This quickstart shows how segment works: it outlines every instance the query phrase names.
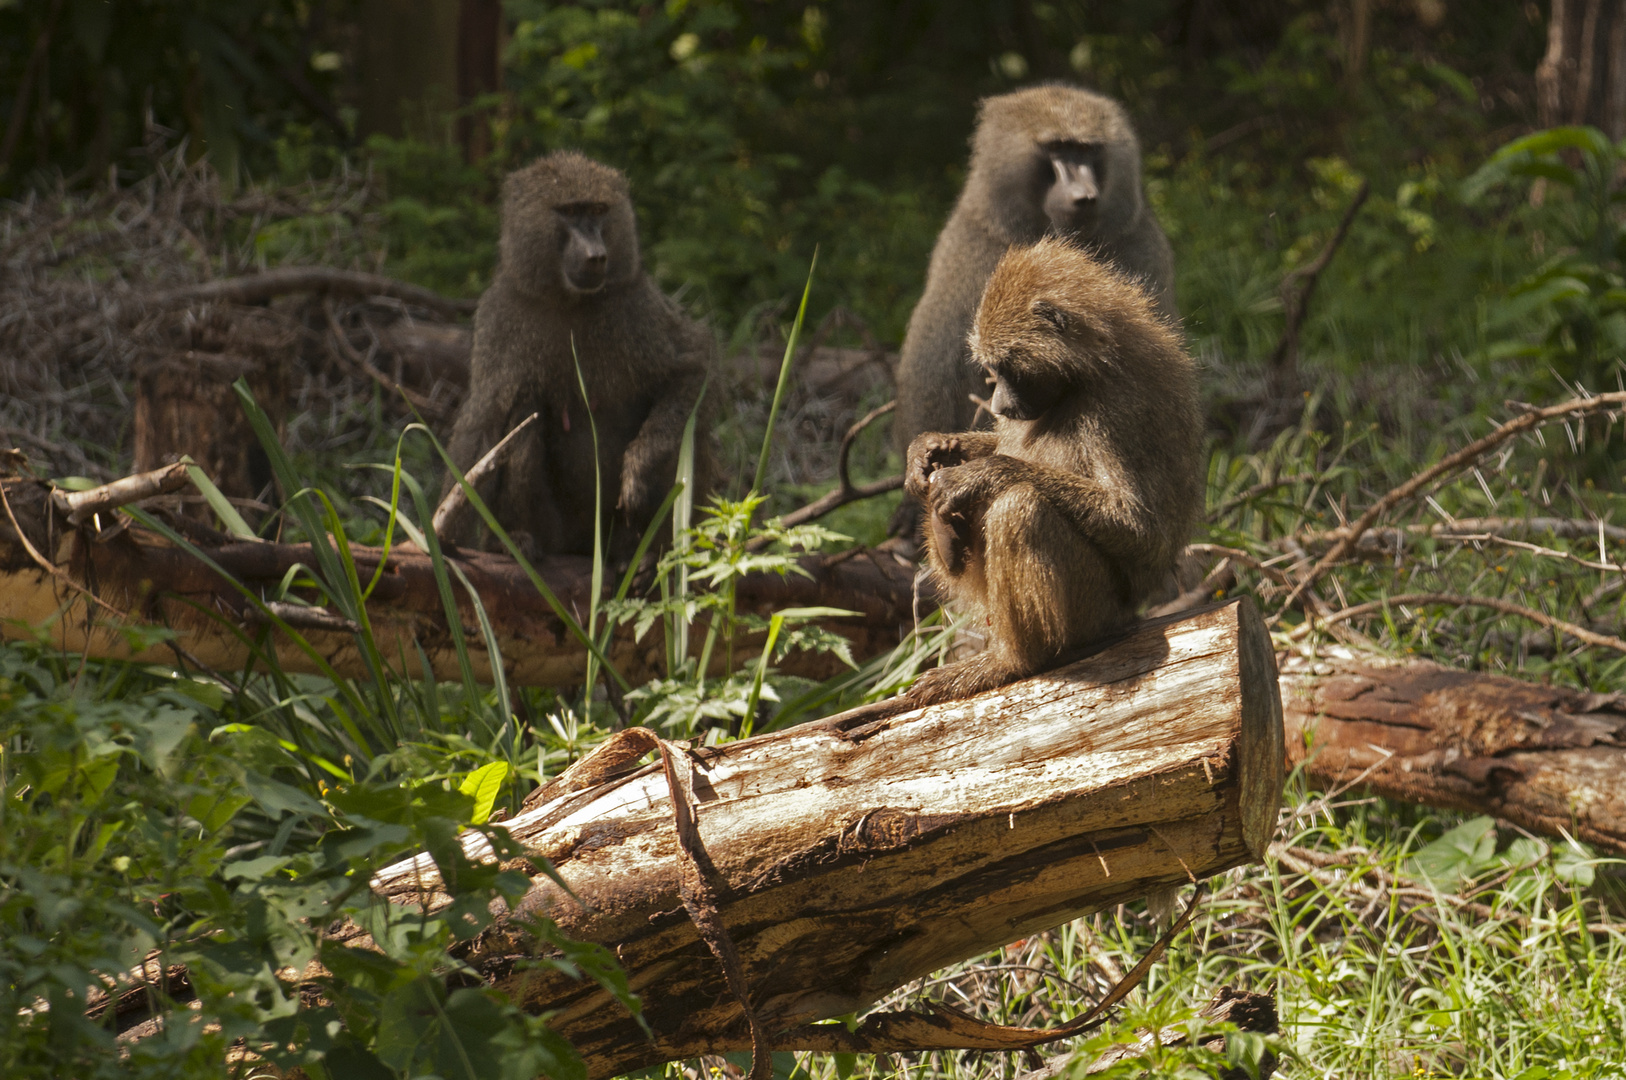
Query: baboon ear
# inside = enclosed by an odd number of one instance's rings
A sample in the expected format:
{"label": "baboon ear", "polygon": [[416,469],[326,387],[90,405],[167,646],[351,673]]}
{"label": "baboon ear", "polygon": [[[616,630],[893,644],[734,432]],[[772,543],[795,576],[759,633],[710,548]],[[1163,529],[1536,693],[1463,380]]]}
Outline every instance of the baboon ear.
{"label": "baboon ear", "polygon": [[1068,330],[1069,321],[1066,313],[1051,302],[1041,299],[1037,299],[1032,303],[1031,312],[1051,325],[1056,331],[1064,333]]}

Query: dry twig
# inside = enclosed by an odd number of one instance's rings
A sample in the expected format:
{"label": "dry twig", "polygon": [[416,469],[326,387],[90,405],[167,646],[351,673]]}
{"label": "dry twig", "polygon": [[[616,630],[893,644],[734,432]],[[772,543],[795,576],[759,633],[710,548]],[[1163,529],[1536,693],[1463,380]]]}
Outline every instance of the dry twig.
{"label": "dry twig", "polygon": [[[1626,639],[1598,633],[1573,623],[1550,616],[1537,610],[1497,598],[1468,596],[1444,593],[1408,593],[1347,607],[1323,617],[1325,624],[1331,625],[1373,613],[1395,605],[1419,605],[1432,604],[1486,607],[1503,613],[1528,619],[1550,629],[1562,632],[1586,644],[1626,653]],[[1307,622],[1293,632],[1296,638],[1308,632],[1311,623]]]}
{"label": "dry twig", "polygon": [[[524,419],[478,460],[465,474],[464,478],[469,488],[475,487],[486,480],[495,470],[511,447],[515,445],[515,438],[539,417],[534,411]],[[469,505],[464,484],[453,484],[434,512],[431,527],[436,536],[444,543],[450,532],[455,531],[463,510]]]}

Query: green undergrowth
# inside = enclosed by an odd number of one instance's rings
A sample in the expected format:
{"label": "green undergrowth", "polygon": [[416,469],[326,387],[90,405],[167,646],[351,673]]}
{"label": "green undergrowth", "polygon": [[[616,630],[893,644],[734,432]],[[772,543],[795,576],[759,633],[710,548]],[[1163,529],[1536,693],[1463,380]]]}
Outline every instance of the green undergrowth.
{"label": "green undergrowth", "polygon": [[[1246,1075],[1251,1054],[1274,1053],[1283,1077],[1469,1077],[1490,1080],[1546,1080],[1618,1077],[1626,1064],[1626,924],[1620,920],[1623,862],[1599,858],[1582,845],[1540,841],[1496,828],[1490,818],[1465,819],[1367,799],[1325,799],[1293,782],[1276,844],[1264,865],[1237,870],[1216,879],[1193,924],[1102,1031],[1076,1040],[1073,1076],[1106,1047],[1185,1020],[1223,985],[1276,995],[1282,1030],[1276,1038],[1233,1040],[1232,1066]],[[1051,1025],[1078,1013],[1148,950],[1158,933],[1135,905],[1073,922],[921,981],[893,994],[892,1006],[939,1000],[994,1022]],[[815,1080],[845,1077],[1012,1078],[1028,1070],[1019,1055],[938,1054],[845,1062],[808,1055],[800,1063]],[[1225,1058],[1178,1046],[1099,1075],[1131,1077],[1213,1077]]]}

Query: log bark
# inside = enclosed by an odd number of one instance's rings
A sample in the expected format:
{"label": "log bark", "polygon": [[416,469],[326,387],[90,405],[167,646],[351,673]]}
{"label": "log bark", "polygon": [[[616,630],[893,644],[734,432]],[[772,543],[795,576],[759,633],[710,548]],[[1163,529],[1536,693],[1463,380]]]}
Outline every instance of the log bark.
{"label": "log bark", "polygon": [[1421,661],[1391,662],[1342,649],[1316,658],[1289,657],[1283,661],[1281,683],[1290,761],[1304,764],[1311,781],[1329,788],[1357,784],[1375,793],[1413,803],[1492,815],[1548,837],[1572,836],[1620,855],[1626,850],[1626,695],[1591,693],[1531,683],[1498,675],[1456,670]]}
{"label": "log bark", "polygon": [[[177,646],[192,660],[218,670],[240,669],[251,655],[240,630],[258,630],[260,615],[226,579],[195,557],[142,527],[74,530],[50,501],[48,486],[24,479],[0,482],[25,537],[55,568],[49,573],[33,558],[5,513],[0,513],[0,633],[7,637],[33,636],[31,628],[48,627],[53,646],[102,658],[174,663],[176,652],[164,643],[136,652],[103,610],[97,620],[58,617],[66,605],[89,593],[135,621],[174,628]],[[861,613],[823,624],[848,638],[856,656],[875,656],[894,646],[912,625],[913,566],[885,554],[863,552],[804,558],[805,576],[752,575],[739,583],[739,609],[765,616],[783,608],[826,605]],[[570,687],[582,682],[587,654],[516,564],[506,556],[463,550],[453,556],[475,587],[495,630],[508,678],[516,684]],[[415,549],[393,549],[369,605],[369,617],[386,661],[398,665],[421,645],[437,678],[451,681],[462,677],[430,558]],[[219,567],[259,595],[266,595],[295,564],[317,565],[309,545],[243,542],[176,521]],[[340,675],[365,677],[368,671],[351,628],[332,611],[289,608],[279,610]],[[567,609],[586,617],[591,583],[590,559],[545,556],[536,568]],[[609,656],[634,685],[664,674],[664,646],[657,628],[638,643],[628,630],[614,638]],[[453,583],[475,676],[489,682],[492,673],[471,600]],[[816,680],[847,669],[829,654],[797,653],[785,658],[780,670]],[[313,660],[285,636],[274,634],[269,645],[286,671],[319,672]],[[362,581],[370,579],[384,555],[378,548],[352,547]],[[401,674],[423,677],[414,659]],[[747,658],[760,634],[743,642]]]}
{"label": "log bark", "polygon": [[[867,1031],[955,1028],[915,1014],[881,1014],[853,1032],[812,1022],[866,1008],[897,987],[939,968],[1116,903],[1260,860],[1273,833],[1282,779],[1281,714],[1269,637],[1250,601],[1240,600],[1190,617],[1147,622],[1091,657],[976,698],[866,722],[839,718],[693,753],[685,759],[706,870],[718,884],[718,912],[737,946],[753,1007],[777,1049],[840,1048]],[[743,1009],[686,911],[680,891],[684,868],[665,774],[657,764],[548,800],[506,824],[532,855],[550,860],[574,897],[538,872],[524,901],[476,942],[467,962],[526,1009],[554,1011],[553,1026],[583,1054],[591,1078],[750,1045]],[[558,972],[522,964],[534,947],[514,916],[549,914],[569,936],[612,946],[642,1002],[652,1038],[606,994]],[[433,862],[422,855],[381,872],[374,889],[402,903],[444,904]],[[1046,1040],[1044,1031],[990,1027],[960,1044],[1004,1048],[1013,1030],[1030,1046]],[[489,853],[482,836],[469,834],[470,856]]]}

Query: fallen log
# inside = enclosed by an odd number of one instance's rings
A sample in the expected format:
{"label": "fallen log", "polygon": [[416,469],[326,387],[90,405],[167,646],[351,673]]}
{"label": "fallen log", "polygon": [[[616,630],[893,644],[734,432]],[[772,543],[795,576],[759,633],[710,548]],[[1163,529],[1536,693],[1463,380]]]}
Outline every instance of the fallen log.
{"label": "fallen log", "polygon": [[[1332,788],[1359,782],[1390,798],[1496,816],[1546,836],[1572,835],[1616,854],[1626,853],[1626,746],[1626,701],[1414,661],[1400,662],[1336,647],[1311,660],[1288,655],[1280,677],[1292,755],[1315,785]],[[218,670],[240,668],[250,651],[231,626],[254,626],[243,597],[208,566],[144,529],[74,530],[41,483],[10,479],[0,484],[23,530],[21,536],[0,513],[0,635],[31,636],[45,626],[55,646],[97,657],[173,663],[175,653],[161,643],[134,654],[112,615],[173,626],[187,655]],[[847,638],[860,661],[895,647],[913,623],[913,566],[888,552],[862,550],[803,560],[808,577],[756,575],[741,582],[741,606],[762,615],[784,607],[825,605],[861,612],[824,625]],[[458,552],[456,558],[483,599],[513,684],[568,687],[580,684],[586,655],[512,560],[488,553]],[[460,676],[428,556],[396,549],[368,608],[387,660],[414,655],[412,641],[422,645],[437,679]],[[270,590],[295,563],[312,563],[309,546],[231,542],[197,533],[199,543],[223,569],[257,590]],[[353,632],[342,620],[314,608],[298,628],[340,675],[366,675]],[[568,608],[585,613],[592,575],[586,559],[540,559],[538,570]],[[634,683],[660,674],[664,648],[656,629],[641,644],[622,634],[612,643],[611,658]],[[459,590],[457,600],[477,678],[491,677],[469,598]],[[781,670],[814,679],[837,673],[837,662],[827,655],[801,654],[788,658]],[[58,617],[66,604],[88,592],[102,599],[97,620]],[[312,671],[312,660],[283,638],[271,642],[287,671]],[[362,575],[371,575],[382,555],[376,548],[353,548]],[[56,569],[48,574],[27,550],[26,537]],[[1324,750],[1305,753],[1307,735]]]}
{"label": "fallen log", "polygon": [[[941,967],[1161,887],[1196,881],[1261,858],[1274,828],[1282,778],[1282,732],[1271,643],[1251,602],[1244,599],[1188,617],[1143,623],[1093,656],[987,694],[870,722],[844,716],[675,758],[680,787],[692,792],[694,863],[713,885],[717,917],[735,943],[744,987],[772,1048],[886,1051],[924,1047],[1028,1048],[1059,1037],[1056,1031],[988,1026],[951,1012],[878,1014],[854,1030],[815,1021],[865,1009],[894,989]],[[746,1011],[687,910],[686,865],[666,773],[658,763],[604,779],[591,756],[576,767],[593,782],[577,791],[568,773],[551,797],[506,824],[532,856],[548,858],[571,892],[536,871],[527,897],[476,941],[465,961],[524,1008],[553,1013],[552,1025],[580,1051],[593,1079],[696,1055],[751,1047]],[[612,946],[641,1000],[651,1036],[608,995],[548,967],[526,964],[536,946],[523,930],[524,916],[546,913],[570,936]],[[433,861],[423,855],[380,872],[373,888],[398,902],[436,907],[446,902]],[[484,838],[472,833],[464,840],[471,858],[489,854]],[[608,771],[628,768],[613,742],[604,752]]]}
{"label": "fallen log", "polygon": [[1312,782],[1330,788],[1358,785],[1373,793],[1409,802],[1494,816],[1552,838],[1566,835],[1626,855],[1626,694],[1594,693],[1536,684],[1498,675],[1457,670],[1422,661],[1397,662],[1335,646],[1314,657],[1290,656],[1282,661],[1281,687],[1290,762],[1303,763]]}
{"label": "fallen log", "polygon": [[[249,640],[264,618],[220,572],[157,533],[109,516],[77,529],[67,515],[93,493],[53,500],[50,486],[30,480],[0,480],[6,503],[0,515],[0,635],[29,638],[44,630],[55,647],[100,658],[174,663],[175,649],[161,642],[136,651],[119,621],[169,626],[189,661],[222,671],[242,668],[252,655]],[[738,609],[764,616],[789,607],[830,606],[860,613],[821,624],[849,639],[855,656],[872,657],[893,648],[912,625],[913,566],[885,553],[859,552],[803,558],[803,575],[754,574],[739,582]],[[582,682],[587,654],[517,564],[506,556],[463,549],[450,554],[478,594],[492,624],[509,680],[518,685],[576,686]],[[417,549],[351,547],[363,582],[385,564],[367,610],[384,659],[410,678],[423,677],[415,658],[420,645],[436,678],[454,681],[462,676],[431,559]],[[175,517],[173,523],[226,574],[258,596],[269,596],[295,565],[318,565],[310,545],[241,541]],[[366,677],[366,662],[352,626],[334,612],[289,604],[277,610],[340,675]],[[537,559],[537,570],[568,611],[585,621],[591,593],[591,561],[562,555]],[[610,659],[634,686],[664,673],[664,646],[658,629],[636,642],[629,629],[611,642]],[[489,683],[492,672],[470,596],[453,583],[460,619],[476,678]],[[829,654],[797,653],[780,664],[783,672],[821,680],[847,669]],[[285,671],[319,672],[314,659],[279,632],[268,643]],[[66,606],[95,596],[98,618],[65,617]],[[107,486],[133,485],[139,476]]]}

